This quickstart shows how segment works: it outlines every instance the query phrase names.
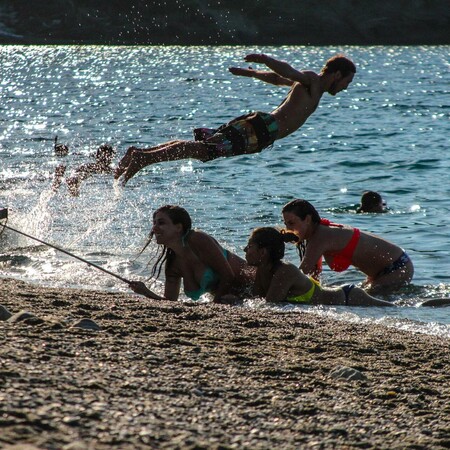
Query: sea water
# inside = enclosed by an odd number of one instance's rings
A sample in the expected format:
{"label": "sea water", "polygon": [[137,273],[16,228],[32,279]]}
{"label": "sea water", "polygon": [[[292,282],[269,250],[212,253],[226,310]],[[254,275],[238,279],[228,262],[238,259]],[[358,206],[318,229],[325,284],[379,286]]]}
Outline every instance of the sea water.
{"label": "sea water", "polygon": [[[415,264],[415,276],[412,285],[391,297],[400,308],[367,308],[276,306],[283,311],[303,310],[341,320],[378,322],[390,327],[450,337],[450,308],[421,308],[416,305],[424,299],[450,296],[450,244],[448,222],[450,203],[450,158],[448,154],[450,133],[449,46],[417,47],[206,47],[0,46],[0,206],[10,208],[8,225],[60,247],[128,279],[148,279],[156,246],[151,245],[145,254],[138,256],[151,228],[153,210],[165,204],[178,204],[190,211],[194,226],[215,236],[223,246],[244,257],[243,248],[252,229],[259,226],[282,226],[281,207],[294,198],[304,198],[312,202],[323,217],[377,234],[405,248]],[[291,63],[295,68],[319,71],[328,58],[341,51],[354,60],[358,71],[349,89],[334,96],[325,94],[318,108],[301,129],[261,153],[202,163],[193,159],[157,164],[140,171],[124,188],[114,182],[111,175],[95,175],[82,184],[79,197],[71,196],[64,182],[56,193],[51,189],[56,166],[66,164],[68,175],[80,164],[91,162],[98,145],[108,142],[118,150],[117,161],[130,145],[147,147],[174,139],[191,139],[193,127],[215,127],[251,110],[270,111],[286,96],[287,89],[229,73],[228,66],[245,66],[244,55],[262,51]],[[49,286],[128,291],[126,284],[58,251],[6,229],[0,236],[0,275]],[[379,190],[390,209],[386,214],[355,214],[363,190]],[[325,286],[361,282],[365,277],[354,268],[339,274],[325,268],[323,279]],[[54,137],[71,148],[68,157],[58,157],[53,153]],[[299,259],[293,247],[289,247],[285,258],[298,265]],[[163,279],[148,284],[161,292]],[[246,307],[265,307],[259,301],[248,301]]]}

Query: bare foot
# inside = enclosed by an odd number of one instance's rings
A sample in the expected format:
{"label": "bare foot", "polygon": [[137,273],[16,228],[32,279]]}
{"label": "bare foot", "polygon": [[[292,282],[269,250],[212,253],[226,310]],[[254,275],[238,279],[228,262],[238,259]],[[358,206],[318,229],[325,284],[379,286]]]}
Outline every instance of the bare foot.
{"label": "bare foot", "polygon": [[123,179],[122,183],[123,187],[128,181],[130,179],[139,171],[149,163],[144,161],[144,154],[140,152],[133,152],[131,160],[123,175]]}
{"label": "bare foot", "polygon": [[131,162],[133,157],[133,153],[134,153],[141,150],[136,147],[132,147],[134,146],[128,148],[125,154],[119,162],[117,167],[114,172],[114,178],[117,179],[126,171]]}

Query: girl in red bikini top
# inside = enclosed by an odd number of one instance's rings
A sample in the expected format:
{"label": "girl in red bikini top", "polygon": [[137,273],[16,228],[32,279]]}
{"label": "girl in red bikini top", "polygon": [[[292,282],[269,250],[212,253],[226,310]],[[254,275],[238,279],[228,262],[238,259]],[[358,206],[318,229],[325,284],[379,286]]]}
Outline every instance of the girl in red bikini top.
{"label": "girl in red bikini top", "polygon": [[[301,261],[306,251],[306,242],[309,238],[308,234],[310,233],[309,225],[304,222],[307,216],[311,217],[311,225],[323,225],[329,227],[345,228],[343,225],[334,223],[326,219],[321,219],[318,213],[312,205],[305,200],[299,199],[287,204],[283,210],[283,215],[287,215],[288,221],[285,222],[288,229],[296,229],[302,242],[298,242],[297,245]],[[359,229],[353,228],[353,233],[348,243],[341,250],[328,251],[323,254],[329,266],[333,271],[340,272],[345,271],[352,263],[353,255],[358,244],[361,234]],[[322,254],[316,264],[315,269],[311,272],[316,279],[322,271]],[[295,221],[300,220],[296,223],[287,223],[291,220]],[[289,214],[293,215],[289,221]]]}
{"label": "girl in red bikini top", "polygon": [[[331,261],[328,257],[327,262],[329,266],[333,271],[340,272],[345,271],[352,263],[352,258],[360,238],[361,233],[358,228],[353,228],[353,233],[351,238],[347,245],[343,249],[339,251],[331,252],[327,252],[326,255],[332,257]],[[343,225],[334,223],[326,219],[321,219],[320,222],[321,225],[343,228]]]}
{"label": "girl in red bikini top", "polygon": [[371,233],[366,233],[358,229],[336,224],[321,218],[314,206],[304,199],[296,199],[285,205],[282,210],[283,217],[287,230],[294,231],[298,239],[297,244],[301,261],[300,267],[305,273],[318,279],[322,270],[322,258],[324,257],[331,270],[338,272],[344,271],[352,265],[367,276],[362,285],[371,289],[386,292],[411,283],[414,273],[414,267],[412,261],[403,249],[397,245]]}

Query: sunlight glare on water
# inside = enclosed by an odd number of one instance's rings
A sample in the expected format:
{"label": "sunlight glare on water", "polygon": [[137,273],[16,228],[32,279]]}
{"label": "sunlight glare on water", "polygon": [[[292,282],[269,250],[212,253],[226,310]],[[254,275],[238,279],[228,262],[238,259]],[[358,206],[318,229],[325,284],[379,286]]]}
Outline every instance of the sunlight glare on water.
{"label": "sunlight glare on water", "polygon": [[[157,251],[153,243],[145,254],[137,258],[150,230],[153,210],[166,203],[183,205],[192,215],[194,226],[214,235],[221,244],[241,255],[251,230],[260,225],[283,225],[280,212],[283,205],[294,198],[306,198],[313,203],[324,217],[378,234],[404,247],[415,263],[415,275],[411,290],[403,292],[405,307],[393,309],[388,319],[384,311],[361,309],[352,312],[363,320],[400,320],[448,326],[448,308],[412,308],[420,299],[450,296],[448,213],[450,209],[449,168],[450,105],[448,59],[449,47],[212,47],[0,46],[2,68],[0,118],[0,205],[9,207],[9,224],[129,278],[148,279],[150,254]],[[261,153],[202,163],[195,161],[170,162],[145,168],[123,188],[108,175],[94,176],[83,183],[79,197],[71,197],[64,182],[57,193],[51,189],[56,166],[66,164],[68,175],[79,165],[91,161],[99,144],[111,143],[121,157],[130,145],[147,147],[174,139],[191,139],[193,127],[215,127],[251,110],[272,111],[287,94],[286,89],[244,77],[234,77],[227,69],[232,66],[249,67],[242,57],[251,52],[264,52],[285,60],[298,68],[319,71],[327,58],[342,51],[356,62],[357,74],[346,92],[324,96],[316,112],[300,130]],[[0,274],[49,285],[128,290],[121,282],[42,245],[6,231],[0,236]],[[387,214],[375,216],[354,214],[363,190],[380,190],[390,209]],[[340,274],[325,269],[324,284],[342,284],[364,280],[355,268]],[[54,138],[71,148],[68,157],[57,157],[53,152]],[[298,256],[291,246],[285,258],[297,264]]]}

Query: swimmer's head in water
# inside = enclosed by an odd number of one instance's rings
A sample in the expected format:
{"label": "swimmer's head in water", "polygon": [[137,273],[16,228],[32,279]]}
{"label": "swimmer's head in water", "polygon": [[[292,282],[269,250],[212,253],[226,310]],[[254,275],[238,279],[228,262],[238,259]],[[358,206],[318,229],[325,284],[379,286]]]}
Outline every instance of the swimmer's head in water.
{"label": "swimmer's head in water", "polygon": [[0,220],[7,219],[8,217],[8,209],[6,208],[0,208]]}
{"label": "swimmer's head in water", "polygon": [[385,211],[386,204],[381,196],[378,192],[372,191],[365,191],[361,198],[361,204],[357,211],[359,213],[380,213]]}

